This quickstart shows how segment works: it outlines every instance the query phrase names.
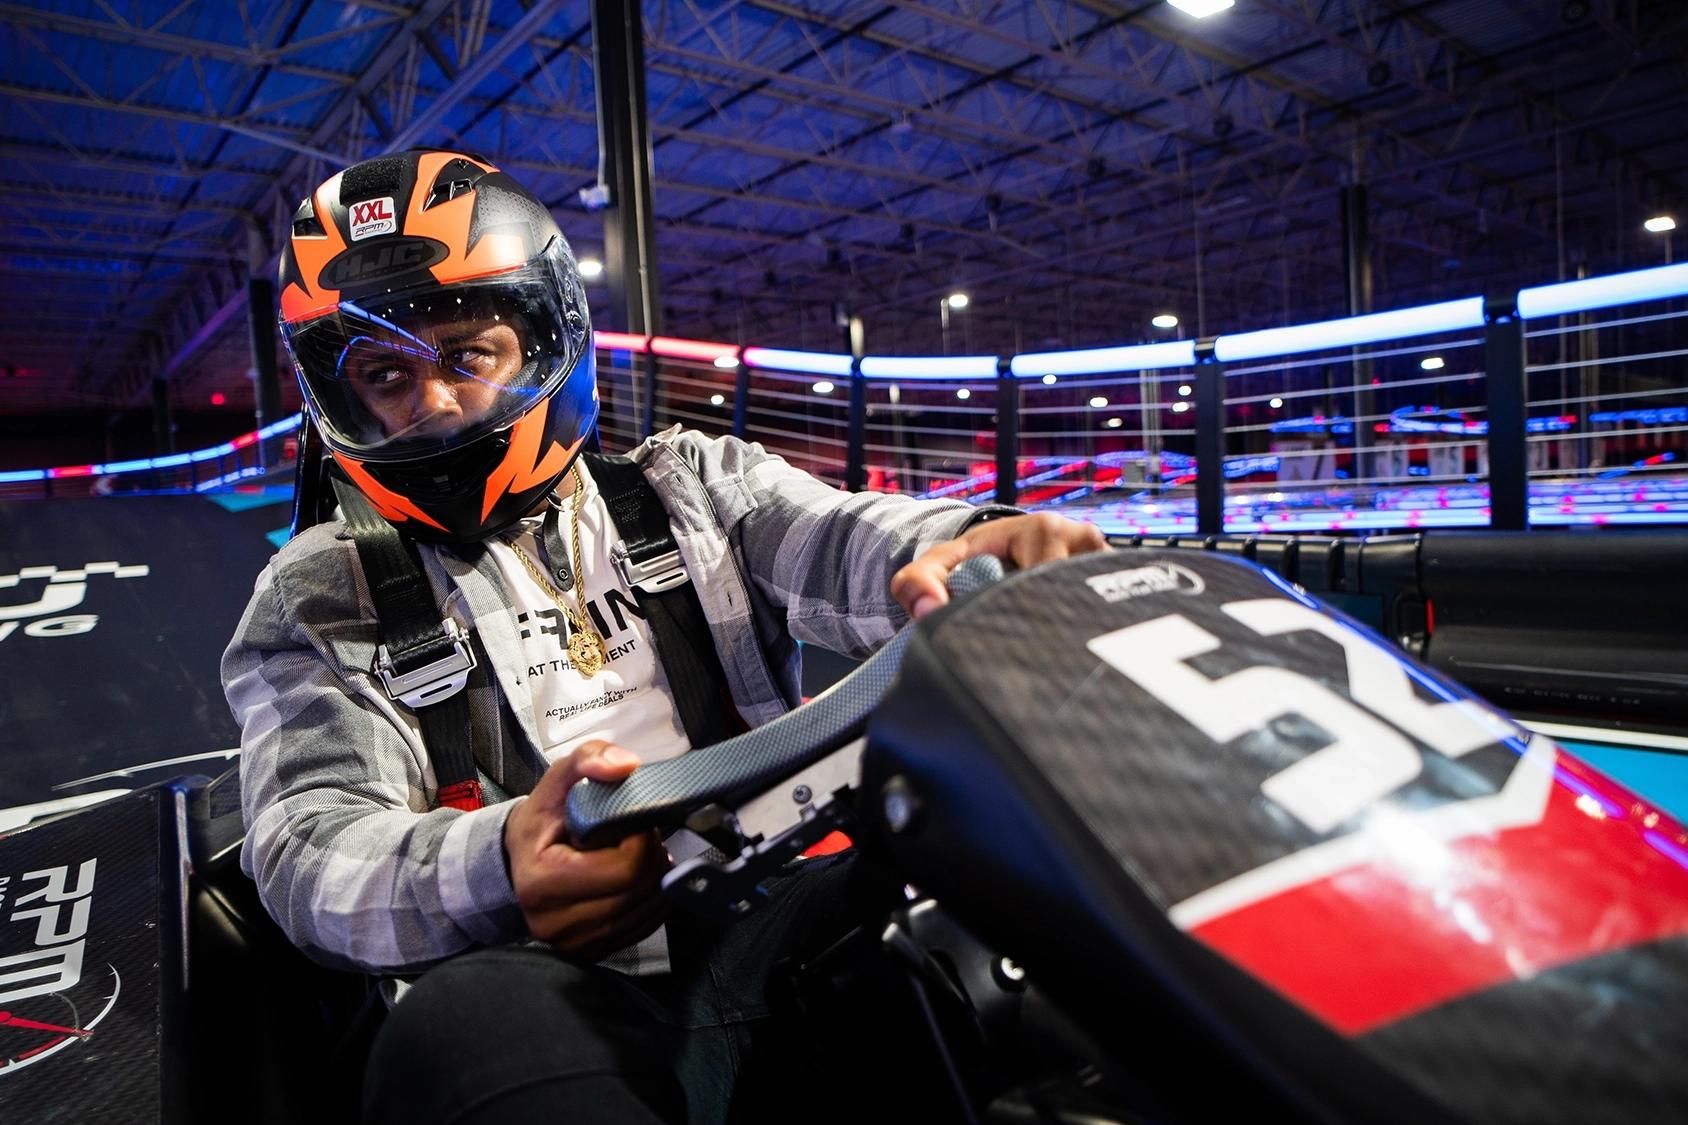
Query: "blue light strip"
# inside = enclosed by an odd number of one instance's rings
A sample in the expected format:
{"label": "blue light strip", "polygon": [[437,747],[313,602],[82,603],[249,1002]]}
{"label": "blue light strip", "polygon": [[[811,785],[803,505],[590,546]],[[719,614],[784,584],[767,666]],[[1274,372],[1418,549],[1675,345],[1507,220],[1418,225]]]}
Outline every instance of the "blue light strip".
{"label": "blue light strip", "polygon": [[860,368],[863,375],[870,378],[909,379],[995,379],[998,372],[998,356],[897,357],[869,356],[862,359]]}
{"label": "blue light strip", "polygon": [[[233,455],[240,448],[246,448],[268,439],[293,431],[299,426],[303,415],[301,411],[256,431],[254,439],[238,447],[232,442],[197,451],[136,460],[90,465],[85,473],[80,472],[72,478],[109,476],[171,468]],[[37,470],[0,472],[0,483],[9,483],[44,480],[49,478],[51,470]]]}
{"label": "blue light strip", "polygon": [[1064,376],[1185,367],[1195,364],[1195,341],[1173,341],[1155,344],[1045,353],[1033,353],[1015,356],[1011,362],[1011,371],[1017,378],[1033,378],[1049,375]]}
{"label": "blue light strip", "polygon": [[1220,336],[1215,341],[1214,359],[1222,363],[1357,346],[1428,334],[1482,328],[1485,323],[1482,297],[1470,298],[1323,322]]}
{"label": "blue light strip", "polygon": [[1688,295],[1688,263],[1666,266],[1524,289],[1518,293],[1518,313],[1525,319],[1550,317],[1626,304],[1660,300]]}
{"label": "blue light strip", "polygon": [[756,347],[748,347],[743,350],[742,361],[754,368],[758,368],[842,377],[847,377],[851,374],[852,356],[832,353],[820,353]]}

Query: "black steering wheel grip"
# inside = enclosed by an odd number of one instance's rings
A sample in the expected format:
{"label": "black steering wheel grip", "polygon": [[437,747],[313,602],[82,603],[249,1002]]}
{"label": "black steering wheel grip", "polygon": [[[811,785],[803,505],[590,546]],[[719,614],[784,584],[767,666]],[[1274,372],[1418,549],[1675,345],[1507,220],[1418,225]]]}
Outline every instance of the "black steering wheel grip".
{"label": "black steering wheel grip", "polygon": [[[734,805],[822,758],[862,734],[869,718],[895,676],[915,626],[910,624],[852,673],[809,702],[756,729],[671,759],[642,766],[621,783],[605,783],[583,778],[568,794],[568,818],[575,840],[589,847],[611,842],[631,833],[655,827],[679,827],[693,811],[712,803]],[[953,598],[963,598],[1002,578],[1003,564],[991,555],[969,557],[952,571],[946,583]]]}

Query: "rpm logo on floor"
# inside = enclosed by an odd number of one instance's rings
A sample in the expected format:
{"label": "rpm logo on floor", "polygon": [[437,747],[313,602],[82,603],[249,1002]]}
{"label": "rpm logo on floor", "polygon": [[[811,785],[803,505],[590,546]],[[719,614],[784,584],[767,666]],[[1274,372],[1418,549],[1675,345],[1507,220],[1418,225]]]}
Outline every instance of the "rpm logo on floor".
{"label": "rpm logo on floor", "polygon": [[13,574],[0,574],[0,591],[44,581],[37,600],[11,604],[0,603],[0,641],[4,641],[20,628],[25,636],[43,638],[70,636],[89,632],[98,624],[99,616],[93,613],[64,613],[83,605],[90,581],[97,578],[130,579],[149,576],[150,568],[146,565],[124,565],[114,561],[89,562],[79,569],[61,570],[55,566],[28,566]]}
{"label": "rpm logo on floor", "polygon": [[[0,912],[20,927],[7,934],[6,946],[16,948],[16,938],[23,937],[24,950],[0,955],[0,1079],[89,1038],[115,1005],[121,987],[117,970],[109,964],[88,980],[84,964],[98,859],[92,858],[77,864],[26,872],[15,881],[9,876],[0,876]],[[16,893],[6,914],[6,899]]]}

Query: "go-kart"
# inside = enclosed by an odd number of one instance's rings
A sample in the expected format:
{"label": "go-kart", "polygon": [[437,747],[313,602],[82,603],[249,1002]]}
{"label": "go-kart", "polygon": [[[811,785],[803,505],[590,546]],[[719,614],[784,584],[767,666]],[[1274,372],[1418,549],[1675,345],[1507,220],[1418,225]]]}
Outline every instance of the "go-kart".
{"label": "go-kart", "polygon": [[[827,833],[841,829],[915,899],[869,927],[952,1018],[931,1021],[962,1120],[1253,1118],[1307,1121],[1588,1121],[1688,1115],[1688,834],[1669,816],[1260,566],[1215,553],[1142,551],[1099,554],[1006,577],[960,572],[956,603],[896,640],[826,697],[742,737],[640,770],[616,787],[585,781],[571,794],[570,819],[585,840],[689,824],[696,855],[678,849],[664,888],[679,906],[721,918],[756,910],[764,879]],[[1026,1010],[1035,1009],[1051,1050],[1027,1051]]]}
{"label": "go-kart", "polygon": [[[1671,817],[1263,566],[1214,551],[1110,551],[1003,577],[975,561],[954,576],[954,599],[813,702],[752,732],[637,771],[616,787],[585,781],[570,795],[570,822],[588,845],[660,827],[676,861],[663,886],[677,907],[726,923],[758,910],[767,881],[832,832],[847,833],[879,895],[866,895],[859,926],[819,956],[780,968],[782,1002],[800,1017],[835,1018],[862,979],[906,981],[947,1097],[921,1107],[924,1120],[980,1121],[1570,1122],[1688,1118],[1688,833]],[[82,882],[68,861],[118,833],[154,832],[157,845],[119,885],[153,888],[153,925],[76,954],[88,991],[71,1013],[17,1007],[59,1051],[86,1034],[117,977],[157,975],[164,1048],[155,1061],[167,1119],[321,1120],[355,1113],[359,1062],[384,1008],[373,981],[317,969],[288,947],[231,861],[240,837],[234,778],[175,782],[28,832],[45,856],[21,889],[38,898],[47,936],[71,932]],[[32,1106],[69,1096],[38,1084]]]}

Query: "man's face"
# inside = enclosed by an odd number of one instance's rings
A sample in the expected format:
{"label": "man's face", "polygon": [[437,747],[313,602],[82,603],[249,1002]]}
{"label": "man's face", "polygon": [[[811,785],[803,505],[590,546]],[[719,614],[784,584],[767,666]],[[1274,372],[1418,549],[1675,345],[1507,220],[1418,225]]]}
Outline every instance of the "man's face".
{"label": "man's face", "polygon": [[378,328],[350,343],[342,357],[339,373],[365,408],[379,421],[386,438],[453,435],[490,413],[500,393],[525,366],[522,334],[509,321],[492,314],[414,329],[414,335]]}

